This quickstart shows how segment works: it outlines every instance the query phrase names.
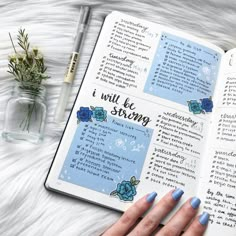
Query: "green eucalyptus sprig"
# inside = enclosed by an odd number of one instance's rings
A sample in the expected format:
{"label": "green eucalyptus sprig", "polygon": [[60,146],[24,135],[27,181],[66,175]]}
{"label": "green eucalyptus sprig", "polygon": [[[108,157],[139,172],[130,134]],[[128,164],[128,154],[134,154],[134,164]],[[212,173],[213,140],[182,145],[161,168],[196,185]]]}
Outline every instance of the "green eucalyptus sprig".
{"label": "green eucalyptus sprig", "polygon": [[30,100],[27,106],[22,105],[22,110],[25,111],[25,117],[20,121],[19,126],[23,130],[21,131],[26,131],[30,132],[31,126],[38,118],[38,107],[36,99],[41,93],[41,85],[42,81],[50,78],[45,73],[47,69],[44,63],[44,59],[42,53],[35,47],[31,48],[30,45],[28,35],[25,31],[25,29],[19,29],[17,37],[17,42],[19,50],[17,50],[14,44],[10,32],[9,34],[12,45],[15,53],[9,56],[8,71],[14,78],[19,84],[19,88],[25,90],[27,94],[30,94]]}
{"label": "green eucalyptus sprig", "polygon": [[22,88],[29,89],[35,92],[39,91],[42,81],[50,78],[45,73],[47,69],[44,63],[44,59],[42,54],[36,47],[30,48],[30,44],[29,42],[28,35],[25,31],[25,29],[20,29],[17,36],[18,44],[21,50],[17,51],[14,44],[10,32],[9,34],[10,38],[15,54],[9,56],[9,62],[8,66],[9,68],[8,72],[13,75],[16,81],[19,82]]}

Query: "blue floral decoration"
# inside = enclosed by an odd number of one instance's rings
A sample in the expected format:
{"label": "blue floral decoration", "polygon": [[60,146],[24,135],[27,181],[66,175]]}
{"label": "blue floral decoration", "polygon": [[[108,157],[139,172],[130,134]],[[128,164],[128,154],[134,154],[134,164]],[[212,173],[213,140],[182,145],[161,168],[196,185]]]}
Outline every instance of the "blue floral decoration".
{"label": "blue floral decoration", "polygon": [[94,118],[97,121],[104,122],[102,121],[107,121],[107,111],[102,108],[104,107],[96,107],[90,106],[90,108],[88,107],[80,107],[80,110],[77,111],[77,122],[79,125],[79,122],[87,122],[91,121],[92,122]]}
{"label": "blue floral decoration", "polygon": [[80,107],[80,109],[81,110],[77,111],[77,116],[78,122],[82,121],[83,122],[88,122],[93,120],[91,118],[93,114],[93,111],[90,110],[89,107]]}
{"label": "blue floral decoration", "polygon": [[188,103],[189,111],[192,112],[193,112],[193,114],[207,113],[212,112],[213,106],[213,102],[211,97],[207,98],[200,99],[200,102],[199,102],[196,100],[191,100],[186,103]]}
{"label": "blue floral decoration", "polygon": [[133,201],[134,196],[137,194],[136,190],[136,186],[138,185],[140,181],[138,180],[136,180],[135,176],[132,176],[130,180],[131,181],[122,181],[122,182],[117,184],[117,186],[116,190],[113,191],[109,194],[112,196],[118,196],[120,200],[127,201]]}
{"label": "blue floral decoration", "polygon": [[97,119],[95,120],[97,121],[101,121],[99,122],[106,121],[107,115],[107,111],[104,110],[103,107],[95,107],[93,110],[93,118]]}
{"label": "blue floral decoration", "polygon": [[205,98],[201,99],[201,105],[202,109],[206,112],[212,112],[213,106],[213,102],[211,98],[212,97],[208,98]]}
{"label": "blue floral decoration", "polygon": [[202,113],[202,109],[203,110],[201,106],[201,102],[200,104],[197,100],[190,100],[189,102],[188,100],[188,105],[190,113],[191,112],[193,112],[193,114],[198,114]]}

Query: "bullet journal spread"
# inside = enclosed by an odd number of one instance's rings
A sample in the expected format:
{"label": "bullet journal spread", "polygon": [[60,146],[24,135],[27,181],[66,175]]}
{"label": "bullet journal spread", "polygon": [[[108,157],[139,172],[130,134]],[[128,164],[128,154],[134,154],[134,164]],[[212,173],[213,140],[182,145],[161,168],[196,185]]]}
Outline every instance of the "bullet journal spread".
{"label": "bullet journal spread", "polygon": [[94,51],[76,99],[74,105],[45,183],[46,188],[124,212],[129,206],[144,195],[154,191],[158,192],[157,202],[169,189],[182,188],[185,193],[180,203],[185,201],[189,196],[198,196],[202,201],[200,210],[209,212],[210,220],[206,236],[235,235],[236,225],[236,98],[236,49],[225,52],[217,46],[188,34],[118,12],[113,12],[106,17]]}

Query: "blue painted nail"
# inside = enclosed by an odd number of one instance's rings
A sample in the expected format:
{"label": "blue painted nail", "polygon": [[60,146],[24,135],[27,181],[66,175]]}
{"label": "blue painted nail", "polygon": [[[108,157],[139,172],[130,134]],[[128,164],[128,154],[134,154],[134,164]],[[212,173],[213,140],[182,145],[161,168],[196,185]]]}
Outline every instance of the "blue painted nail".
{"label": "blue painted nail", "polygon": [[178,201],[181,197],[183,195],[184,191],[178,188],[178,189],[175,190],[172,194],[172,198],[176,201]]}
{"label": "blue painted nail", "polygon": [[150,203],[153,202],[157,195],[157,193],[155,192],[150,193],[147,197],[146,200],[149,204]]}
{"label": "blue painted nail", "polygon": [[203,212],[201,216],[199,217],[199,221],[201,225],[207,225],[207,224],[209,220],[209,214],[207,212]]}
{"label": "blue painted nail", "polygon": [[201,202],[199,198],[195,197],[193,197],[190,203],[193,208],[196,209],[198,208]]}

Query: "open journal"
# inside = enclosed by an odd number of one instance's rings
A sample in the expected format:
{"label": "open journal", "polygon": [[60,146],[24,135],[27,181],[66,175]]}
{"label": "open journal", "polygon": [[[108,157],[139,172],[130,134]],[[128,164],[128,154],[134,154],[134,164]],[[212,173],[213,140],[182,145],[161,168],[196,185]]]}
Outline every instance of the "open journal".
{"label": "open journal", "polygon": [[159,200],[169,189],[180,188],[185,192],[181,202],[192,196],[198,196],[202,201],[200,211],[210,212],[210,221],[206,236],[236,236],[236,226],[236,49],[225,52],[216,46],[184,33],[147,21],[118,12],[111,12],[105,20],[85,76],[74,105],[45,183],[46,188],[76,197],[118,210],[124,211],[134,202],[147,193],[157,191]]}

